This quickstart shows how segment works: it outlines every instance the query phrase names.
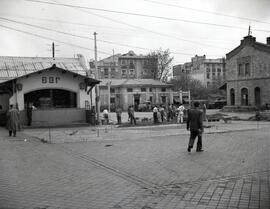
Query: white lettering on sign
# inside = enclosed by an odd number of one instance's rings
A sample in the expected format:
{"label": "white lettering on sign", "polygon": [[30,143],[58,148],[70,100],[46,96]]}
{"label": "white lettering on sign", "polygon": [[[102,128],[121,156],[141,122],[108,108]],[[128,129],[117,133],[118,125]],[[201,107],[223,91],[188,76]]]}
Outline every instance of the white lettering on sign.
{"label": "white lettering on sign", "polygon": [[50,83],[58,83],[58,82],[60,79],[60,77],[42,77],[41,81],[42,81],[43,84]]}

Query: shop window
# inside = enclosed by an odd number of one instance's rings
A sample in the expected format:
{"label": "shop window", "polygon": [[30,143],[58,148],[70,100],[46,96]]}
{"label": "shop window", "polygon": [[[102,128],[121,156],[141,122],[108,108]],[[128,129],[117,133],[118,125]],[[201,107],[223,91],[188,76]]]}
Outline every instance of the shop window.
{"label": "shop window", "polygon": [[133,89],[131,88],[127,88],[127,92],[133,92]]}
{"label": "shop window", "polygon": [[115,88],[110,88],[110,93],[115,93]]}
{"label": "shop window", "polygon": [[50,108],[76,108],[77,106],[77,94],[74,92],[69,91],[60,89],[43,89],[41,90],[33,91],[28,93],[24,95],[24,99],[25,103],[26,104],[31,102],[37,108],[45,109]]}

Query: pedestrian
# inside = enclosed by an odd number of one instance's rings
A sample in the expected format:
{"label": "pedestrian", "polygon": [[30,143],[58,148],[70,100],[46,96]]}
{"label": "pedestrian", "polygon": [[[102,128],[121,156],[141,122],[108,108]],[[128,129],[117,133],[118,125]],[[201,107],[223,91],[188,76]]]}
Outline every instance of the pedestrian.
{"label": "pedestrian", "polygon": [[202,142],[203,124],[203,114],[199,109],[199,102],[195,102],[194,105],[194,109],[192,109],[188,111],[187,124],[187,130],[190,130],[190,135],[188,147],[188,152],[190,152],[193,147],[196,137],[198,137],[196,150],[197,152],[201,152],[203,151],[202,146]]}
{"label": "pedestrian", "polygon": [[134,110],[134,106],[132,106],[134,105],[130,106],[130,124],[133,124],[133,121],[135,126],[136,124],[136,122]]}
{"label": "pedestrian", "polygon": [[158,110],[156,106],[153,108],[153,118],[154,124],[158,123],[158,116],[157,113],[158,115]]}
{"label": "pedestrian", "polygon": [[122,110],[119,106],[117,109],[116,107],[116,111],[117,123],[120,124],[121,124],[121,118]]}
{"label": "pedestrian", "polygon": [[173,114],[172,105],[169,104],[168,108],[167,121],[169,121],[173,118]]}
{"label": "pedestrian", "polygon": [[10,108],[7,113],[7,128],[9,132],[9,136],[12,136],[13,133],[13,137],[16,137],[16,133],[19,128],[19,121],[20,117],[18,109],[17,110],[15,106],[11,104],[10,107]]}
{"label": "pedestrian", "polygon": [[103,110],[103,115],[104,121],[106,125],[110,123],[109,122],[108,110],[106,109]]}
{"label": "pedestrian", "polygon": [[185,108],[183,104],[180,104],[179,109],[178,107],[178,112],[177,123],[183,123],[183,119],[184,113]]}
{"label": "pedestrian", "polygon": [[131,118],[131,114],[130,110],[131,106],[129,106],[127,110],[128,116],[128,120],[129,122]]}
{"label": "pedestrian", "polygon": [[163,123],[165,114],[165,110],[162,104],[159,110],[161,118],[161,122]]}
{"label": "pedestrian", "polygon": [[207,104],[203,103],[203,108],[202,106],[203,112],[203,121],[207,121],[206,111],[207,107],[206,109],[206,105]]}
{"label": "pedestrian", "polygon": [[30,126],[31,126],[32,122],[32,115],[33,105],[30,101],[27,105],[26,111],[27,115],[27,125]]}

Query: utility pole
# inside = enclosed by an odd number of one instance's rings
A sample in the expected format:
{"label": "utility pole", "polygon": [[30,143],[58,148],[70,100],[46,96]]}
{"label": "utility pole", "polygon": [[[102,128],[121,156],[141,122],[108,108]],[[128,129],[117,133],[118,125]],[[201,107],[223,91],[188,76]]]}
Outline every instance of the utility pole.
{"label": "utility pole", "polygon": [[[98,124],[100,124],[100,93],[99,84],[97,84],[95,89],[96,97],[96,104],[97,120]],[[97,50],[96,37],[97,33],[95,31],[94,33],[94,43],[95,59],[95,75],[96,79],[99,79],[99,74],[97,64]]]}
{"label": "utility pole", "polygon": [[55,57],[55,46],[53,41],[52,43],[52,54],[53,60]]}
{"label": "utility pole", "polygon": [[108,81],[107,86],[108,84],[108,111],[110,112],[111,107],[110,109],[111,106],[110,101],[110,91],[111,81]]}

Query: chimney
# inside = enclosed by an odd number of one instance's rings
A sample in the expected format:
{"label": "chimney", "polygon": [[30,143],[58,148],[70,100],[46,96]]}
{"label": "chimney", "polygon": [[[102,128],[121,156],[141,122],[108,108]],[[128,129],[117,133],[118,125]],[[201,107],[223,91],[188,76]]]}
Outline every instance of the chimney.
{"label": "chimney", "polygon": [[267,45],[270,45],[270,37],[267,37],[266,40]]}
{"label": "chimney", "polygon": [[241,40],[241,44],[250,45],[251,45],[256,42],[256,38],[250,35],[246,36],[245,36],[243,40]]}

